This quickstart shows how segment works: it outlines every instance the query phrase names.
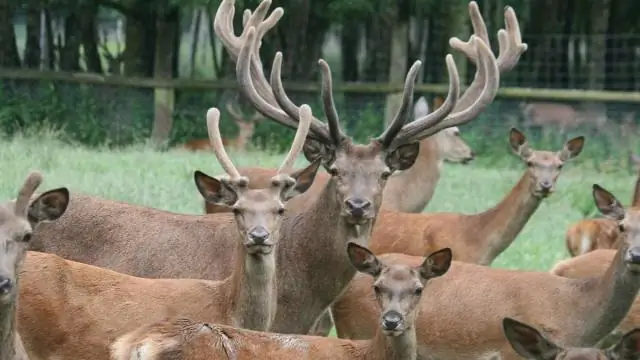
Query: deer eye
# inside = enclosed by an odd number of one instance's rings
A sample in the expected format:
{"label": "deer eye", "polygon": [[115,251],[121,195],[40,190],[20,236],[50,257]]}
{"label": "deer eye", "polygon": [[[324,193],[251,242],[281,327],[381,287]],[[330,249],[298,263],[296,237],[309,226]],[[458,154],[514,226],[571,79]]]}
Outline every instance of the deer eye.
{"label": "deer eye", "polygon": [[336,176],[340,175],[338,173],[338,169],[336,167],[332,167],[327,170],[327,172],[332,176]]}
{"label": "deer eye", "polygon": [[419,295],[418,296],[422,294],[423,290],[423,288],[421,287],[417,288],[414,291],[415,295]]}
{"label": "deer eye", "polygon": [[534,165],[532,161],[527,161],[526,165],[528,166],[526,167],[533,167],[533,165]]}
{"label": "deer eye", "polygon": [[385,171],[381,174],[381,178],[385,180],[387,179],[391,176],[392,172],[387,170]]}
{"label": "deer eye", "polygon": [[618,228],[620,232],[624,232],[625,230],[625,226],[623,224],[619,224],[618,227]]}
{"label": "deer eye", "polygon": [[234,215],[240,215],[241,213],[240,209],[236,208],[233,208],[232,211]]}
{"label": "deer eye", "polygon": [[375,285],[374,284],[373,289],[376,294],[379,294],[380,293],[380,289],[379,286]]}
{"label": "deer eye", "polygon": [[25,233],[22,238],[22,241],[25,242],[30,242],[30,241],[32,237],[32,233]]}
{"label": "deer eye", "polygon": [[285,208],[280,208],[278,209],[277,210],[277,214],[279,215],[283,215],[285,212]]}

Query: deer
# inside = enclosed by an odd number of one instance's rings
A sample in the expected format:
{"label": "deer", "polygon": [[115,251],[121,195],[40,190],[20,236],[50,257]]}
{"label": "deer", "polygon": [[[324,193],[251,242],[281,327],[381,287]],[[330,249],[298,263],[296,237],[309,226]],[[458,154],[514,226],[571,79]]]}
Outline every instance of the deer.
{"label": "deer", "polygon": [[[574,279],[558,276],[545,272],[499,269],[454,260],[446,275],[431,282],[429,291],[438,295],[421,302],[419,316],[416,321],[419,358],[456,359],[487,359],[495,357],[509,360],[518,358],[502,334],[501,322],[504,317],[513,317],[544,330],[545,335],[565,346],[591,346],[613,331],[624,318],[634,302],[640,286],[640,209],[633,208],[625,210],[615,196],[595,183],[592,188],[595,204],[601,213],[616,220],[623,228],[620,246],[605,272],[589,279]],[[367,279],[357,275],[332,306],[331,310],[339,338],[366,339],[372,336],[370,329],[378,315],[374,300],[367,292],[372,283]],[[396,253],[377,255],[389,264],[401,263],[408,265],[419,263],[420,257]]]}
{"label": "deer", "polygon": [[300,359],[317,359],[346,360],[366,359],[417,360],[417,351],[414,322],[416,315],[416,307],[430,281],[446,273],[451,262],[451,249],[442,249],[424,258],[422,264],[416,267],[400,265],[387,266],[366,248],[350,242],[347,246],[348,257],[359,272],[373,279],[376,302],[382,314],[375,330],[376,335],[370,340],[356,341],[314,336],[286,335],[253,331],[214,324],[210,325],[187,317],[168,318],[139,328],[119,337],[111,346],[112,360],[158,360],[168,358],[169,354],[176,360],[235,359],[239,360],[268,359],[278,360],[293,357]]}
{"label": "deer", "polygon": [[503,319],[503,328],[505,336],[514,350],[524,359],[543,360],[633,360],[640,358],[640,328],[636,328],[628,332],[622,337],[618,343],[606,349],[592,348],[566,348],[545,337],[540,331],[531,326],[508,317]]}
{"label": "deer", "polygon": [[64,212],[68,204],[68,190],[64,188],[53,189],[41,194],[30,202],[31,197],[43,181],[43,175],[38,171],[32,171],[27,176],[14,201],[6,202],[0,205],[0,360],[29,360],[18,327],[18,310],[19,290],[23,287],[21,283],[23,275],[24,261],[32,236],[33,229],[39,224],[57,220]]}
{"label": "deer", "polygon": [[558,152],[535,150],[530,147],[524,134],[515,128],[511,128],[509,135],[510,147],[526,166],[524,173],[512,190],[495,206],[485,211],[474,214],[448,213],[426,213],[416,214],[386,211],[382,211],[375,225],[370,242],[372,251],[377,254],[394,252],[417,256],[445,246],[452,248],[455,255],[455,260],[488,265],[512,243],[542,202],[554,192],[557,180],[565,163],[579,155],[584,146],[584,137],[580,136],[567,141]]}
{"label": "deer", "polygon": [[[232,101],[228,100],[225,105],[228,113],[238,127],[239,132],[236,138],[223,138],[222,142],[225,148],[233,149],[239,152],[246,152],[254,133],[256,124],[265,118],[259,112],[255,112],[250,116],[244,115],[240,109],[234,105]],[[183,149],[191,151],[212,151],[211,145],[208,139],[193,139],[182,145]],[[252,188],[262,188],[268,186],[264,181],[260,186],[252,186]],[[266,180],[267,183],[271,177],[275,175],[275,171]],[[254,182],[251,178],[250,183]]]}
{"label": "deer", "polygon": [[575,109],[573,106],[564,104],[548,102],[543,102],[525,103],[523,102],[518,105],[525,119],[525,126],[530,127],[544,127],[551,126],[559,128],[562,134],[569,129],[572,129],[578,126],[581,122],[581,116]]}
{"label": "deer", "polygon": [[[475,154],[462,138],[458,127],[451,127],[440,131],[432,136],[420,141],[420,150],[412,168],[391,175],[384,190],[381,208],[402,212],[422,212],[432,198],[441,173],[444,161],[455,163],[467,164],[475,158]],[[265,182],[273,173],[275,169],[255,167],[239,168],[240,173],[249,178],[251,183],[258,186]],[[308,193],[318,196],[330,178],[329,173],[318,173]],[[414,118],[417,119],[425,116],[430,112],[425,97],[419,97],[414,106]],[[204,201],[204,207],[205,213],[217,213],[230,211],[229,207]]]}
{"label": "deer", "polygon": [[[227,189],[209,196],[240,198],[234,206],[250,208],[252,212],[237,224],[237,235],[234,239],[238,254],[230,276],[220,281],[193,279],[155,279],[141,278],[86,264],[64,259],[54,254],[31,252],[26,260],[18,314],[19,326],[26,349],[38,359],[78,359],[82,358],[109,359],[109,346],[119,335],[134,330],[142,324],[156,321],[159,317],[179,313],[192,318],[256,330],[268,331],[275,317],[277,303],[276,250],[279,245],[277,233],[258,226],[245,230],[244,225],[252,223],[252,217],[260,217],[265,210],[254,205],[269,206],[268,212],[280,212],[295,186],[295,180],[287,175],[293,161],[302,148],[311,121],[311,108],[304,104],[300,108],[300,123],[289,152],[282,164],[278,175],[273,179],[271,189],[247,190],[247,179],[239,175],[224,149],[218,128],[220,112],[212,107],[207,113],[207,122],[215,153],[229,177],[221,180]],[[268,198],[261,203],[253,200],[251,196]],[[53,317],[46,316],[52,312],[58,314]],[[206,181],[217,182],[213,177]]]}
{"label": "deer", "polygon": [[[468,42],[452,39],[453,47],[472,59],[477,68],[474,80],[459,98],[459,79],[453,56],[449,54],[444,58],[449,77],[449,91],[442,107],[423,118],[404,124],[410,110],[415,81],[421,62],[414,63],[405,80],[402,105],[386,129],[366,144],[357,144],[341,130],[333,99],[331,70],[324,60],[319,61],[322,78],[322,94],[327,124],[313,117],[302,151],[315,169],[320,165],[332,176],[320,196],[312,199],[303,194],[287,202],[283,216],[277,253],[278,307],[271,332],[306,334],[357,273],[344,253],[347,242],[354,241],[366,246],[380,205],[382,191],[387,180],[394,172],[410,168],[418,153],[420,140],[451,126],[459,126],[476,118],[494,99],[498,90],[500,69],[513,67],[526,47],[521,40],[517,23],[511,32],[501,31],[500,63],[485,42],[474,36]],[[51,252],[70,260],[84,262],[137,276],[181,278],[195,277],[209,280],[224,279],[231,271],[227,265],[236,258],[232,242],[221,225],[242,216],[242,208],[229,214],[199,215],[180,215],[88,196],[73,202],[58,227],[38,227],[42,251]],[[266,18],[271,1],[263,0],[254,11],[245,10],[241,36],[235,36],[233,20],[235,5],[234,0],[225,0],[220,3],[214,21],[214,29],[236,65],[236,74],[242,92],[254,108],[270,119],[295,130],[300,122],[299,109],[285,94],[281,77],[282,52],[275,55],[269,83],[261,69],[262,61],[257,50],[262,38],[283,16],[283,8],[277,8]],[[476,3],[472,15],[481,17]],[[306,175],[304,183],[309,184],[314,176]]]}
{"label": "deer", "polygon": [[[578,256],[597,249],[616,249],[618,245],[616,240],[618,239],[620,232],[615,221],[604,218],[594,218],[592,219],[583,219],[571,225],[567,230],[565,237],[565,241],[568,252],[572,256]],[[629,162],[632,163],[638,172],[633,192],[631,203],[632,208],[640,206],[640,157],[630,152],[629,157]]]}

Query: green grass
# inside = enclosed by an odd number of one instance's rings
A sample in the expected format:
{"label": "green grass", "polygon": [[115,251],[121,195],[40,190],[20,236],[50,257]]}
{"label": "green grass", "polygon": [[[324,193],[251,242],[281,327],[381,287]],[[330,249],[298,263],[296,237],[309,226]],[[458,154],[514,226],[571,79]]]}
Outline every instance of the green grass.
{"label": "green grass", "polygon": [[[213,155],[205,153],[189,153],[180,151],[156,152],[144,146],[133,147],[120,150],[90,149],[66,145],[53,139],[55,135],[41,134],[37,136],[18,137],[1,142],[0,163],[4,176],[0,188],[2,197],[7,200],[15,197],[18,188],[30,170],[37,169],[43,172],[45,179],[40,191],[64,185],[71,190],[181,213],[199,214],[202,210],[201,198],[194,185],[192,178],[194,170],[198,169],[212,175],[220,173],[221,169]],[[568,164],[559,179],[556,192],[542,204],[511,247],[500,256],[492,266],[546,271],[558,260],[567,257],[564,242],[564,233],[568,225],[582,217],[581,204],[574,199],[590,199],[591,185],[597,183],[612,191],[624,204],[629,203],[634,177],[627,172],[611,173],[598,173],[576,164]],[[492,207],[514,186],[524,170],[524,165],[511,168],[485,168],[473,163],[469,165],[445,165],[435,196],[426,211],[448,211],[475,213]],[[230,153],[237,166],[278,166],[283,155],[270,155],[256,152],[244,155]],[[300,155],[297,165],[302,165],[306,162]]]}

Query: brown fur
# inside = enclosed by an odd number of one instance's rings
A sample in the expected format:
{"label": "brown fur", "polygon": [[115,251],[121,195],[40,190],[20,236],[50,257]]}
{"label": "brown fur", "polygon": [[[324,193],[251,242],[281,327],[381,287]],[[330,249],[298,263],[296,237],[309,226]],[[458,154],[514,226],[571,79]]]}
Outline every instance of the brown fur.
{"label": "brown fur", "polygon": [[[618,245],[616,240],[619,235],[618,227],[615,221],[608,219],[583,219],[572,225],[568,228],[565,237],[565,241],[568,251],[571,256],[575,256],[599,249],[616,249]],[[640,157],[630,153],[629,160],[634,166],[638,172],[631,200],[631,206],[635,207],[640,206]]]}
{"label": "brown fur", "polygon": [[[599,277],[587,279],[570,279],[543,272],[498,269],[455,261],[446,275],[431,282],[429,290],[434,296],[424,297],[429,301],[422,301],[420,315],[416,322],[419,356],[443,359],[485,359],[492,355],[500,355],[507,360],[518,358],[502,333],[502,318],[512,317],[543,330],[545,336],[564,346],[592,346],[618,326],[634,302],[640,285],[639,265],[628,257],[640,251],[640,209],[634,208],[625,212],[613,195],[594,184],[594,197],[600,212],[617,220],[626,227],[624,242],[605,273]],[[356,276],[342,295],[331,308],[338,334],[342,338],[365,339],[373,335],[370,330],[378,314],[373,298],[368,294],[371,283],[366,277]],[[401,263],[415,266],[420,258],[402,254],[386,254],[379,257],[389,264]]]}
{"label": "brown fur", "polygon": [[[171,358],[175,360],[228,359],[240,360],[267,359],[279,360],[294,357],[298,359],[370,359],[409,360],[416,359],[415,327],[413,326],[416,316],[415,310],[425,287],[430,279],[440,276],[447,271],[451,261],[451,252],[447,248],[431,255],[416,267],[399,265],[388,267],[382,263],[367,249],[351,243],[347,249],[354,266],[375,279],[377,304],[384,315],[373,340],[353,341],[322,337],[298,336],[256,332],[216,325],[210,326],[183,318],[169,319],[141,327],[119,338],[111,347],[113,360],[155,360]],[[390,329],[386,321],[392,318],[402,320]]]}
{"label": "brown fur", "polygon": [[[576,156],[581,152],[585,138],[579,137],[567,142],[562,150],[557,152],[533,150],[529,148],[524,135],[515,129],[511,129],[510,144],[512,149],[528,167],[517,184],[498,205],[486,211],[476,214],[444,213],[412,214],[396,212],[382,212],[374,227],[370,248],[377,254],[396,252],[417,256],[444,247],[453,248],[455,260],[476,263],[482,265],[488,265],[512,243],[543,200],[552,193],[563,165],[567,160]],[[542,187],[544,183],[548,188]]]}
{"label": "brown fur", "polygon": [[0,204],[0,282],[2,286],[0,290],[0,360],[29,360],[18,327],[18,291],[24,287],[20,284],[23,278],[22,271],[25,254],[32,237],[32,229],[40,223],[55,220],[63,214],[68,204],[68,192],[66,188],[60,188],[43,193],[30,203],[30,198],[42,182],[42,175],[38,172],[32,172],[28,176],[21,189],[16,200]]}
{"label": "brown fur", "polygon": [[539,360],[636,360],[640,355],[640,329],[635,329],[625,334],[619,342],[607,349],[591,348],[564,348],[543,336],[540,331],[526,324],[522,323],[510,318],[505,318],[503,322],[504,333],[514,350],[521,356],[526,359]]}

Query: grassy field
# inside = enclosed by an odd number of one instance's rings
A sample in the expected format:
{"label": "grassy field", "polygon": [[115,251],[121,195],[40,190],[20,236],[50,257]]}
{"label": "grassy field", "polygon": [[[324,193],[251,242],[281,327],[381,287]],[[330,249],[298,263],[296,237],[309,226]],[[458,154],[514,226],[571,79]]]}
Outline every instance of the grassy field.
{"label": "grassy field", "polygon": [[[206,153],[196,154],[179,151],[157,152],[143,146],[119,150],[94,150],[62,144],[54,139],[45,137],[17,137],[11,140],[3,140],[0,155],[0,167],[6,170],[0,188],[3,199],[13,199],[26,174],[33,169],[41,170],[46,177],[40,191],[62,186],[68,187],[72,192],[76,191],[182,213],[199,214],[202,210],[201,198],[194,185],[192,178],[194,170],[198,169],[212,175],[218,174],[221,170],[214,156]],[[575,164],[567,164],[559,180],[556,192],[543,203],[511,247],[497,259],[493,266],[547,271],[554,262],[567,256],[564,243],[564,233],[568,225],[582,217],[578,202],[591,203],[591,184],[597,183],[612,191],[624,204],[628,204],[635,178],[626,171],[618,173],[598,173]],[[485,168],[473,163],[469,165],[446,165],[435,196],[426,211],[453,211],[467,213],[479,212],[495,205],[515,184],[524,171],[524,165],[511,168]],[[257,152],[243,155],[230,153],[237,166],[277,166],[282,157]],[[298,165],[304,164],[306,160],[300,155]]]}

